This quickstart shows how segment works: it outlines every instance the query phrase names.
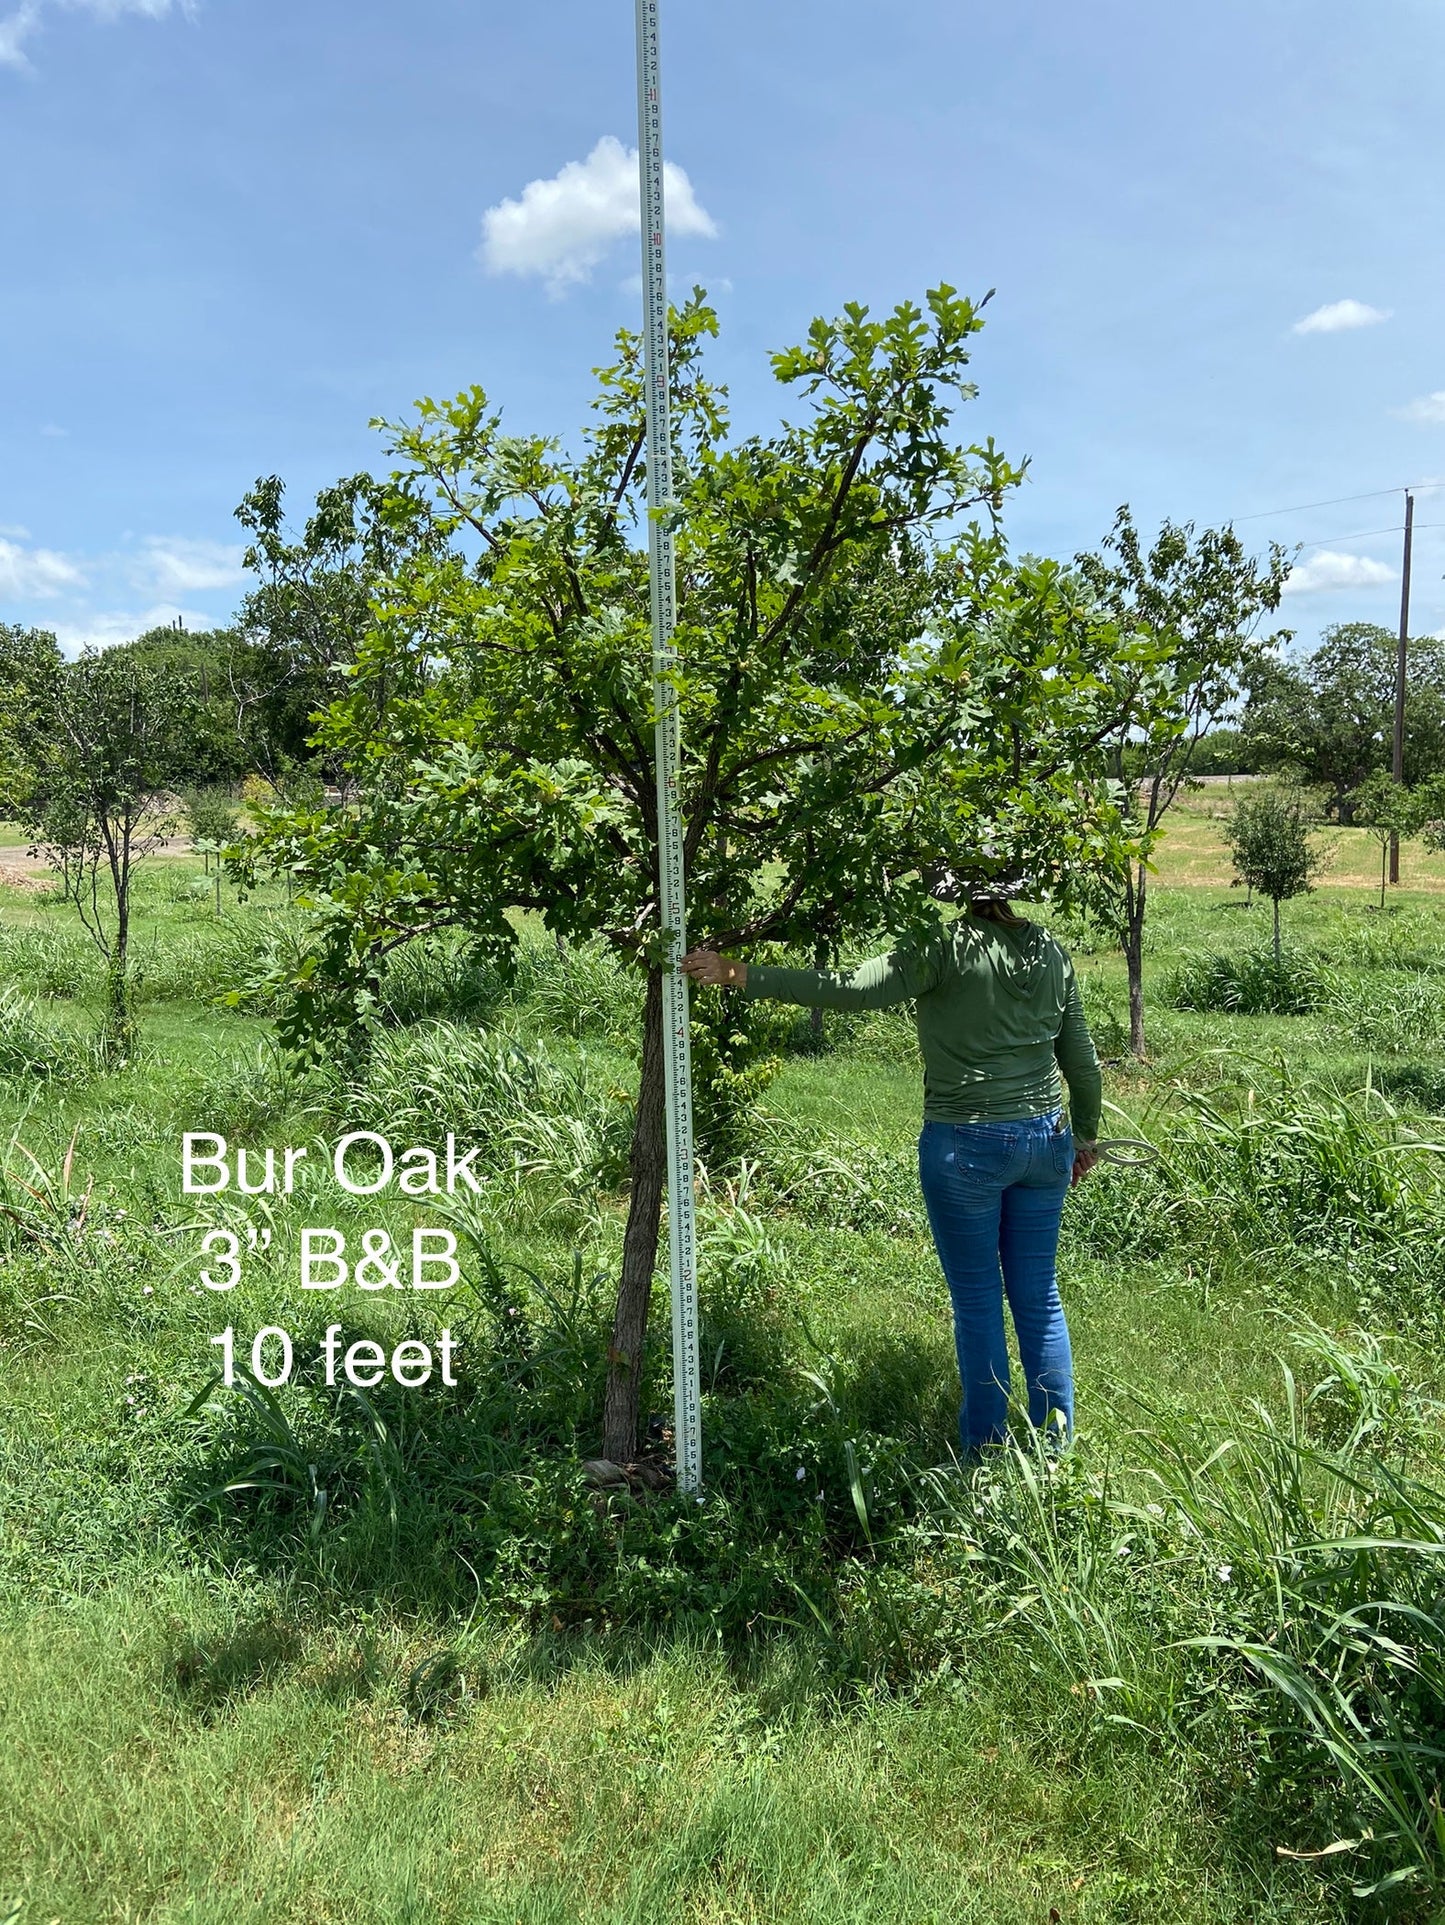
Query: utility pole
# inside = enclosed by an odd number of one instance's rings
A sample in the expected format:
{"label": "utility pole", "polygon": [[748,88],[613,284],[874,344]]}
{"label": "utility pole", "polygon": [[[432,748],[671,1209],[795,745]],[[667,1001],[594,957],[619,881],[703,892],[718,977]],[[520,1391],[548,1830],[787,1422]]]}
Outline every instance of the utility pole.
{"label": "utility pole", "polygon": [[[1413,520],[1413,495],[1406,490],[1402,569],[1402,582],[1396,667],[1392,767],[1395,783],[1403,783],[1404,726],[1406,693]],[[1391,834],[1389,849],[1389,881],[1395,885],[1399,883],[1399,835],[1397,831]]]}

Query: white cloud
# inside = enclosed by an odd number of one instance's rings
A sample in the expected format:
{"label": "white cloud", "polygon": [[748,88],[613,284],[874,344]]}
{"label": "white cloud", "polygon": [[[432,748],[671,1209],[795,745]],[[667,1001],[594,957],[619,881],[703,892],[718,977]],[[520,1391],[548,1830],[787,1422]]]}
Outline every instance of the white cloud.
{"label": "white cloud", "polygon": [[0,523],[0,537],[9,537],[21,542],[30,539],[30,530],[23,525]]}
{"label": "white cloud", "polygon": [[23,47],[39,25],[40,13],[39,0],[25,0],[18,10],[0,23],[0,66],[7,65],[28,70],[29,62]]}
{"label": "white cloud", "polygon": [[40,428],[39,432],[42,437],[51,438],[64,438],[68,436],[69,430],[52,423],[46,423]]}
{"label": "white cloud", "polygon": [[146,540],[132,570],[132,579],[159,595],[179,595],[232,587],[246,579],[242,546],[201,539],[151,537]]}
{"label": "white cloud", "polygon": [[[193,0],[50,0],[67,10],[84,12],[101,21],[112,22],[130,14],[158,20],[176,11],[190,18],[193,13]],[[25,44],[41,26],[43,0],[23,0],[17,10],[0,22],[0,66],[8,65],[21,69],[29,69],[30,63],[25,51]]]}
{"label": "white cloud", "polygon": [[[480,257],[490,272],[542,276],[553,298],[586,281],[616,240],[640,232],[638,154],[611,135],[603,136],[584,161],[567,162],[554,177],[528,182],[518,199],[505,199],[484,212]],[[686,172],[676,164],[665,163],[668,234],[715,238],[717,226],[698,202]]]}
{"label": "white cloud", "polygon": [[1347,298],[1320,307],[1293,324],[1292,331],[1297,334],[1326,333],[1357,329],[1381,323],[1391,318],[1392,311],[1379,309],[1351,298]]}
{"label": "white cloud", "polygon": [[179,618],[189,630],[206,630],[214,625],[212,617],[164,601],[141,611],[87,614],[72,622],[47,624],[55,634],[64,655],[72,659],[87,648],[102,649],[132,640],[151,629],[171,626]]}
{"label": "white cloud", "polygon": [[0,538],[0,595],[18,598],[48,598],[84,585],[85,576],[78,565],[61,553],[43,548],[26,548],[7,538]]}
{"label": "white cloud", "polygon": [[1392,411],[1400,417],[1417,423],[1429,425],[1445,425],[1445,388],[1415,399],[1402,408]]}
{"label": "white cloud", "polygon": [[1282,591],[1286,595],[1371,587],[1393,582],[1397,578],[1393,569],[1372,558],[1324,549],[1306,561],[1293,566]]}
{"label": "white cloud", "polygon": [[175,11],[190,15],[194,10],[191,0],[57,0],[60,4],[71,10],[87,12],[103,21],[113,21],[130,13],[153,19],[160,19]]}

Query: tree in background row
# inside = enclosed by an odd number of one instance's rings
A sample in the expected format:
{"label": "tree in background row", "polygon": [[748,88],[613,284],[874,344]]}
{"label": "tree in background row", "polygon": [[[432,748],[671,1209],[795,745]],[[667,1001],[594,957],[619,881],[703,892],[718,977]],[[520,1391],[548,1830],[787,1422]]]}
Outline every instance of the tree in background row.
{"label": "tree in background row", "polygon": [[1127,963],[1131,1053],[1140,1058],[1146,1053],[1143,964],[1150,853],[1167,814],[1189,780],[1202,742],[1237,702],[1247,680],[1283,636],[1260,638],[1253,632],[1262,614],[1277,608],[1288,567],[1284,550],[1275,543],[1263,565],[1249,556],[1231,527],[1194,532],[1193,524],[1165,523],[1146,552],[1128,507],[1123,505],[1100,552],[1078,555],[1075,564],[1100,608],[1122,631],[1148,638],[1149,663],[1107,744],[1109,764],[1138,830],[1137,853],[1103,880],[1104,915],[1114,924]]}
{"label": "tree in background row", "polygon": [[[776,377],[805,401],[799,420],[742,440],[729,435],[725,394],[706,378],[701,352],[717,321],[699,293],[671,316],[682,784],[691,942],[818,949],[915,933],[937,922],[937,895],[1031,877],[1062,900],[1138,847],[1100,752],[1161,662],[1164,644],[1117,622],[1056,564],[1011,562],[995,521],[1019,474],[990,443],[962,447],[951,432],[980,312],[948,287],[877,320],[857,305],[772,360]],[[292,873],[314,918],[308,954],[292,976],[285,1037],[303,1047],[372,1017],[383,958],[401,944],[461,928],[479,951],[509,959],[517,938],[508,910],[538,909],[566,940],[600,939],[644,977],[628,1212],[603,1417],[603,1451],[618,1461],[631,1457],[664,1191],[662,987],[646,519],[644,381],[639,336],[623,331],[578,455],[541,436],[507,434],[478,387],[388,430],[398,468],[383,489],[356,502],[356,550],[370,553],[372,623],[320,725],[318,743],[354,784],[350,810],[272,810],[248,860]],[[331,565],[324,540],[287,541],[271,519],[259,555],[295,590]]]}
{"label": "tree in background row", "polygon": [[1221,834],[1231,852],[1236,875],[1254,891],[1271,901],[1273,912],[1273,952],[1277,966],[1281,959],[1281,904],[1309,891],[1323,858],[1310,839],[1318,820],[1318,801],[1308,790],[1294,783],[1271,782],[1243,791],[1223,825]]}
{"label": "tree in background row", "polygon": [[[1371,775],[1391,770],[1398,638],[1379,624],[1352,622],[1327,626],[1318,647],[1300,663],[1262,657],[1251,666],[1247,703],[1241,719],[1241,745],[1250,768],[1288,773],[1326,791],[1328,813],[1347,827],[1356,820],[1356,794]],[[1404,739],[1404,781],[1412,787],[1445,772],[1445,641],[1430,637],[1410,640]]]}
{"label": "tree in background row", "polygon": [[116,649],[66,662],[48,632],[0,628],[0,685],[6,692],[0,754],[6,787],[0,807],[35,838],[34,851],[46,860],[106,963],[106,1000],[103,1043],[110,1059],[129,1057],[136,1041],[129,953],[134,868],[174,831],[173,792],[195,761],[197,735],[204,719],[201,703],[185,683],[132,650]]}

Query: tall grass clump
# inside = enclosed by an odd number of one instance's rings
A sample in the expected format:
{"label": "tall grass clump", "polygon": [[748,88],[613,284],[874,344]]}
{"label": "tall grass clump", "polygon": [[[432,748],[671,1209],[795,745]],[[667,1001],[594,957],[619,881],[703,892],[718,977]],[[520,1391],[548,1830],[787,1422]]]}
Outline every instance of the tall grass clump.
{"label": "tall grass clump", "polygon": [[92,944],[79,932],[40,924],[0,924],[0,973],[11,978],[36,996],[72,999],[99,988],[101,980],[100,959]]}
{"label": "tall grass clump", "polygon": [[1445,938],[1438,912],[1414,908],[1392,911],[1382,917],[1376,909],[1346,914],[1331,935],[1330,956],[1347,967],[1370,970],[1396,970],[1438,974],[1445,971]]}
{"label": "tall grass clump", "polygon": [[409,942],[387,957],[378,996],[384,1020],[399,1027],[441,1018],[456,1021],[489,1020],[508,989],[502,972],[494,960],[481,955],[457,932],[444,932],[428,940]]}
{"label": "tall grass clump", "polygon": [[370,1127],[396,1141],[442,1149],[449,1131],[463,1144],[481,1146],[477,1167],[512,1189],[538,1180],[574,1207],[590,1207],[600,1189],[615,1186],[625,1170],[631,1120],[629,1096],[584,1054],[568,1062],[504,1029],[486,1030],[446,1021],[434,1021],[379,1035],[363,1072],[332,1097],[351,1127]]}
{"label": "tall grass clump", "polygon": [[1248,1796],[1281,1853],[1313,1858],[1363,1896],[1403,1887],[1425,1897],[1445,1884],[1445,1618],[1440,1589],[1445,1546],[1445,1489],[1426,1452],[1440,1412],[1410,1389],[1374,1338],[1347,1340],[1307,1325],[1290,1333],[1295,1366],[1283,1365],[1281,1406],[1260,1402],[1209,1420],[1133,1398],[1132,1417],[1106,1447],[1085,1448],[1061,1463],[1034,1449],[1011,1445],[971,1483],[934,1472],[918,1479],[919,1509],[896,1539],[913,1545],[913,1566],[853,1629],[896,1651],[927,1628],[926,1663],[958,1665],[984,1653],[1060,1707],[1057,1716],[1184,1753],[1216,1796]]}
{"label": "tall grass clump", "polygon": [[274,1014],[280,1006],[281,992],[275,987],[299,958],[299,917],[282,909],[259,909],[242,915],[229,914],[175,931],[153,933],[143,947],[137,944],[136,967],[141,997],[148,1001],[197,1001],[216,1004],[229,1003],[257,1015]]}
{"label": "tall grass clump", "polygon": [[8,985],[0,985],[0,1079],[45,1079],[55,1081],[74,1081],[95,1073],[101,1068],[101,1056],[93,1040],[65,1027],[49,1016],[35,999]]}
{"label": "tall grass clump", "polygon": [[1072,1195],[1065,1234],[1098,1255],[1185,1258],[1207,1276],[1237,1270],[1280,1286],[1306,1269],[1325,1276],[1390,1319],[1439,1316],[1445,1294],[1445,1146],[1371,1085],[1351,1093],[1299,1085],[1282,1065],[1274,1075],[1206,1092],[1175,1090],[1140,1125],[1159,1147],[1158,1161],[1145,1169],[1102,1168]]}
{"label": "tall grass clump", "polygon": [[1249,1016],[1309,1014],[1321,1008],[1333,991],[1334,974],[1307,952],[1289,951],[1277,959],[1268,950],[1248,950],[1240,952],[1194,952],[1187,955],[1162,986],[1161,999],[1175,1009]]}
{"label": "tall grass clump", "polygon": [[755,1137],[756,1156],[746,1160],[742,1170],[754,1198],[822,1227],[903,1236],[919,1236],[927,1229],[913,1148],[889,1152],[836,1135],[804,1128],[789,1119],[767,1116],[760,1120]]}
{"label": "tall grass clump", "polygon": [[1333,1030],[1344,1040],[1361,1049],[1397,1054],[1436,1050],[1445,1044],[1445,994],[1439,980],[1418,974],[1394,973],[1337,980],[1321,1006]]}
{"label": "tall grass clump", "polygon": [[612,954],[599,943],[558,945],[550,936],[530,929],[518,946],[511,995],[544,1030],[564,1037],[600,1039],[627,1051],[635,1051],[640,1033],[643,984],[640,974],[626,971]]}
{"label": "tall grass clump", "polygon": [[175,1076],[166,1094],[176,1129],[213,1131],[229,1137],[265,1137],[276,1132],[288,1117],[312,1111],[335,1082],[322,1074],[304,1071],[268,1039],[245,1053],[218,1053],[186,1067]]}

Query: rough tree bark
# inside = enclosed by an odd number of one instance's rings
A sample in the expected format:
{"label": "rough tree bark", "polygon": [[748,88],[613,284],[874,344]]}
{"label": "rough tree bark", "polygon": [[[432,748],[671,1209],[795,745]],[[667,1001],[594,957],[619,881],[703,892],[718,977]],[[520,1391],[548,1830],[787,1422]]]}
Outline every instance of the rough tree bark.
{"label": "rough tree bark", "polygon": [[1141,865],[1137,872],[1131,871],[1126,892],[1126,910],[1122,941],[1126,964],[1128,983],[1130,1050],[1135,1058],[1143,1059],[1146,1052],[1145,1035],[1142,958],[1147,886],[1145,871]]}
{"label": "rough tree bark", "polygon": [[636,1455],[643,1351],[659,1235],[666,1160],[665,1139],[662,984],[661,971],[648,971],[645,1000],[640,1083],[630,1157],[630,1196],[619,1289],[610,1349],[603,1412],[603,1455],[615,1462],[626,1463]]}

